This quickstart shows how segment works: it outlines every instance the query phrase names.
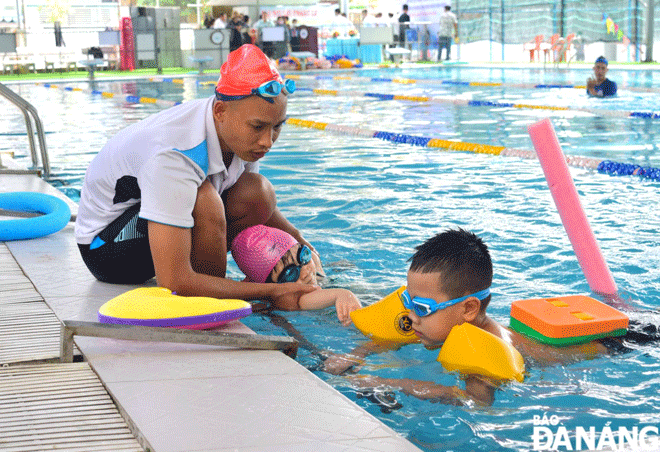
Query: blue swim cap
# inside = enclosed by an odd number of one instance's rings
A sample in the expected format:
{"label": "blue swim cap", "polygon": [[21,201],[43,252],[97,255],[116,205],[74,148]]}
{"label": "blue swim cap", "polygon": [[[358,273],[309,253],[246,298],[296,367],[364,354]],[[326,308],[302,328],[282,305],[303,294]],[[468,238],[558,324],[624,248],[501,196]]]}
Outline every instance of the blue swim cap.
{"label": "blue swim cap", "polygon": [[603,56],[601,56],[596,59],[595,63],[604,63],[607,67],[608,63],[608,60]]}

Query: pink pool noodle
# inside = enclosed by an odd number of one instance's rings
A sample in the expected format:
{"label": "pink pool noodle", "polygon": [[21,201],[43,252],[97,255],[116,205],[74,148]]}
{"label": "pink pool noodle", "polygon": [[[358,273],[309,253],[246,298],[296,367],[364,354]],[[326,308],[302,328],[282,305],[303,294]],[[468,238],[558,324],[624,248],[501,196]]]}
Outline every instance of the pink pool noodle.
{"label": "pink pool noodle", "polygon": [[582,207],[565,158],[550,120],[548,118],[527,127],[556,206],[563,224],[583,272],[592,291],[605,295],[613,295],[617,294],[617,288],[609,269],[603,257]]}

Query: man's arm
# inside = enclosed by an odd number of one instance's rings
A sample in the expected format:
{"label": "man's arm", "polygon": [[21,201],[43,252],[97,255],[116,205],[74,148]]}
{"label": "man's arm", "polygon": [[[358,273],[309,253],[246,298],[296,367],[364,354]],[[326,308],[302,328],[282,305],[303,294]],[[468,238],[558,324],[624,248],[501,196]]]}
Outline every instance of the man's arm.
{"label": "man's arm", "polygon": [[150,246],[156,274],[157,284],[185,296],[205,296],[222,299],[230,298],[248,300],[262,300],[272,302],[277,308],[285,310],[295,310],[299,309],[298,303],[300,296],[318,289],[319,287],[295,283],[277,284],[260,284],[234,281],[226,278],[199,273],[194,271],[191,264],[192,234],[191,229],[177,227],[149,221],[148,226]]}

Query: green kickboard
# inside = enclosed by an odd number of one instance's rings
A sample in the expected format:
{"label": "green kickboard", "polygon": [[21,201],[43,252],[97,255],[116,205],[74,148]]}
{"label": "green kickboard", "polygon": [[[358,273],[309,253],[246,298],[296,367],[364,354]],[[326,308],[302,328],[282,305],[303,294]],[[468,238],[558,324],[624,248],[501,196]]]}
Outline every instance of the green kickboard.
{"label": "green kickboard", "polygon": [[541,343],[560,347],[580,344],[607,337],[616,337],[625,335],[628,329],[619,329],[609,332],[601,333],[597,334],[562,338],[553,338],[544,335],[514,318],[510,318],[510,328],[515,331]]}

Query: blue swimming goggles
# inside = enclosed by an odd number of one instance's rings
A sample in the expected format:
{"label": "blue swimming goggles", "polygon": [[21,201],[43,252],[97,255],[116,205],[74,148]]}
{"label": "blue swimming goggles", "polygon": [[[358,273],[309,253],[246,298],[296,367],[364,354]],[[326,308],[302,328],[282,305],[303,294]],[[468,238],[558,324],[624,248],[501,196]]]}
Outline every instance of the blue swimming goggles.
{"label": "blue swimming goggles", "polygon": [[424,317],[432,314],[439,310],[441,310],[461,302],[471,297],[475,297],[482,301],[490,295],[490,289],[486,289],[481,291],[458,298],[438,303],[434,299],[417,297],[411,298],[406,288],[401,295],[404,306],[407,310],[412,310],[420,317]]}
{"label": "blue swimming goggles", "polygon": [[226,101],[233,100],[239,100],[250,96],[251,95],[256,95],[271,103],[274,102],[273,98],[277,97],[282,92],[288,95],[294,93],[296,89],[295,81],[287,78],[283,83],[273,80],[264,83],[258,87],[252,89],[251,94],[245,95],[237,95],[233,96],[220,93],[216,91],[216,99]]}
{"label": "blue swimming goggles", "polygon": [[301,245],[298,250],[297,256],[297,260],[298,264],[292,264],[285,267],[282,271],[278,277],[277,283],[295,282],[300,278],[301,267],[307,264],[311,261],[312,257],[312,252],[310,248],[305,245]]}

